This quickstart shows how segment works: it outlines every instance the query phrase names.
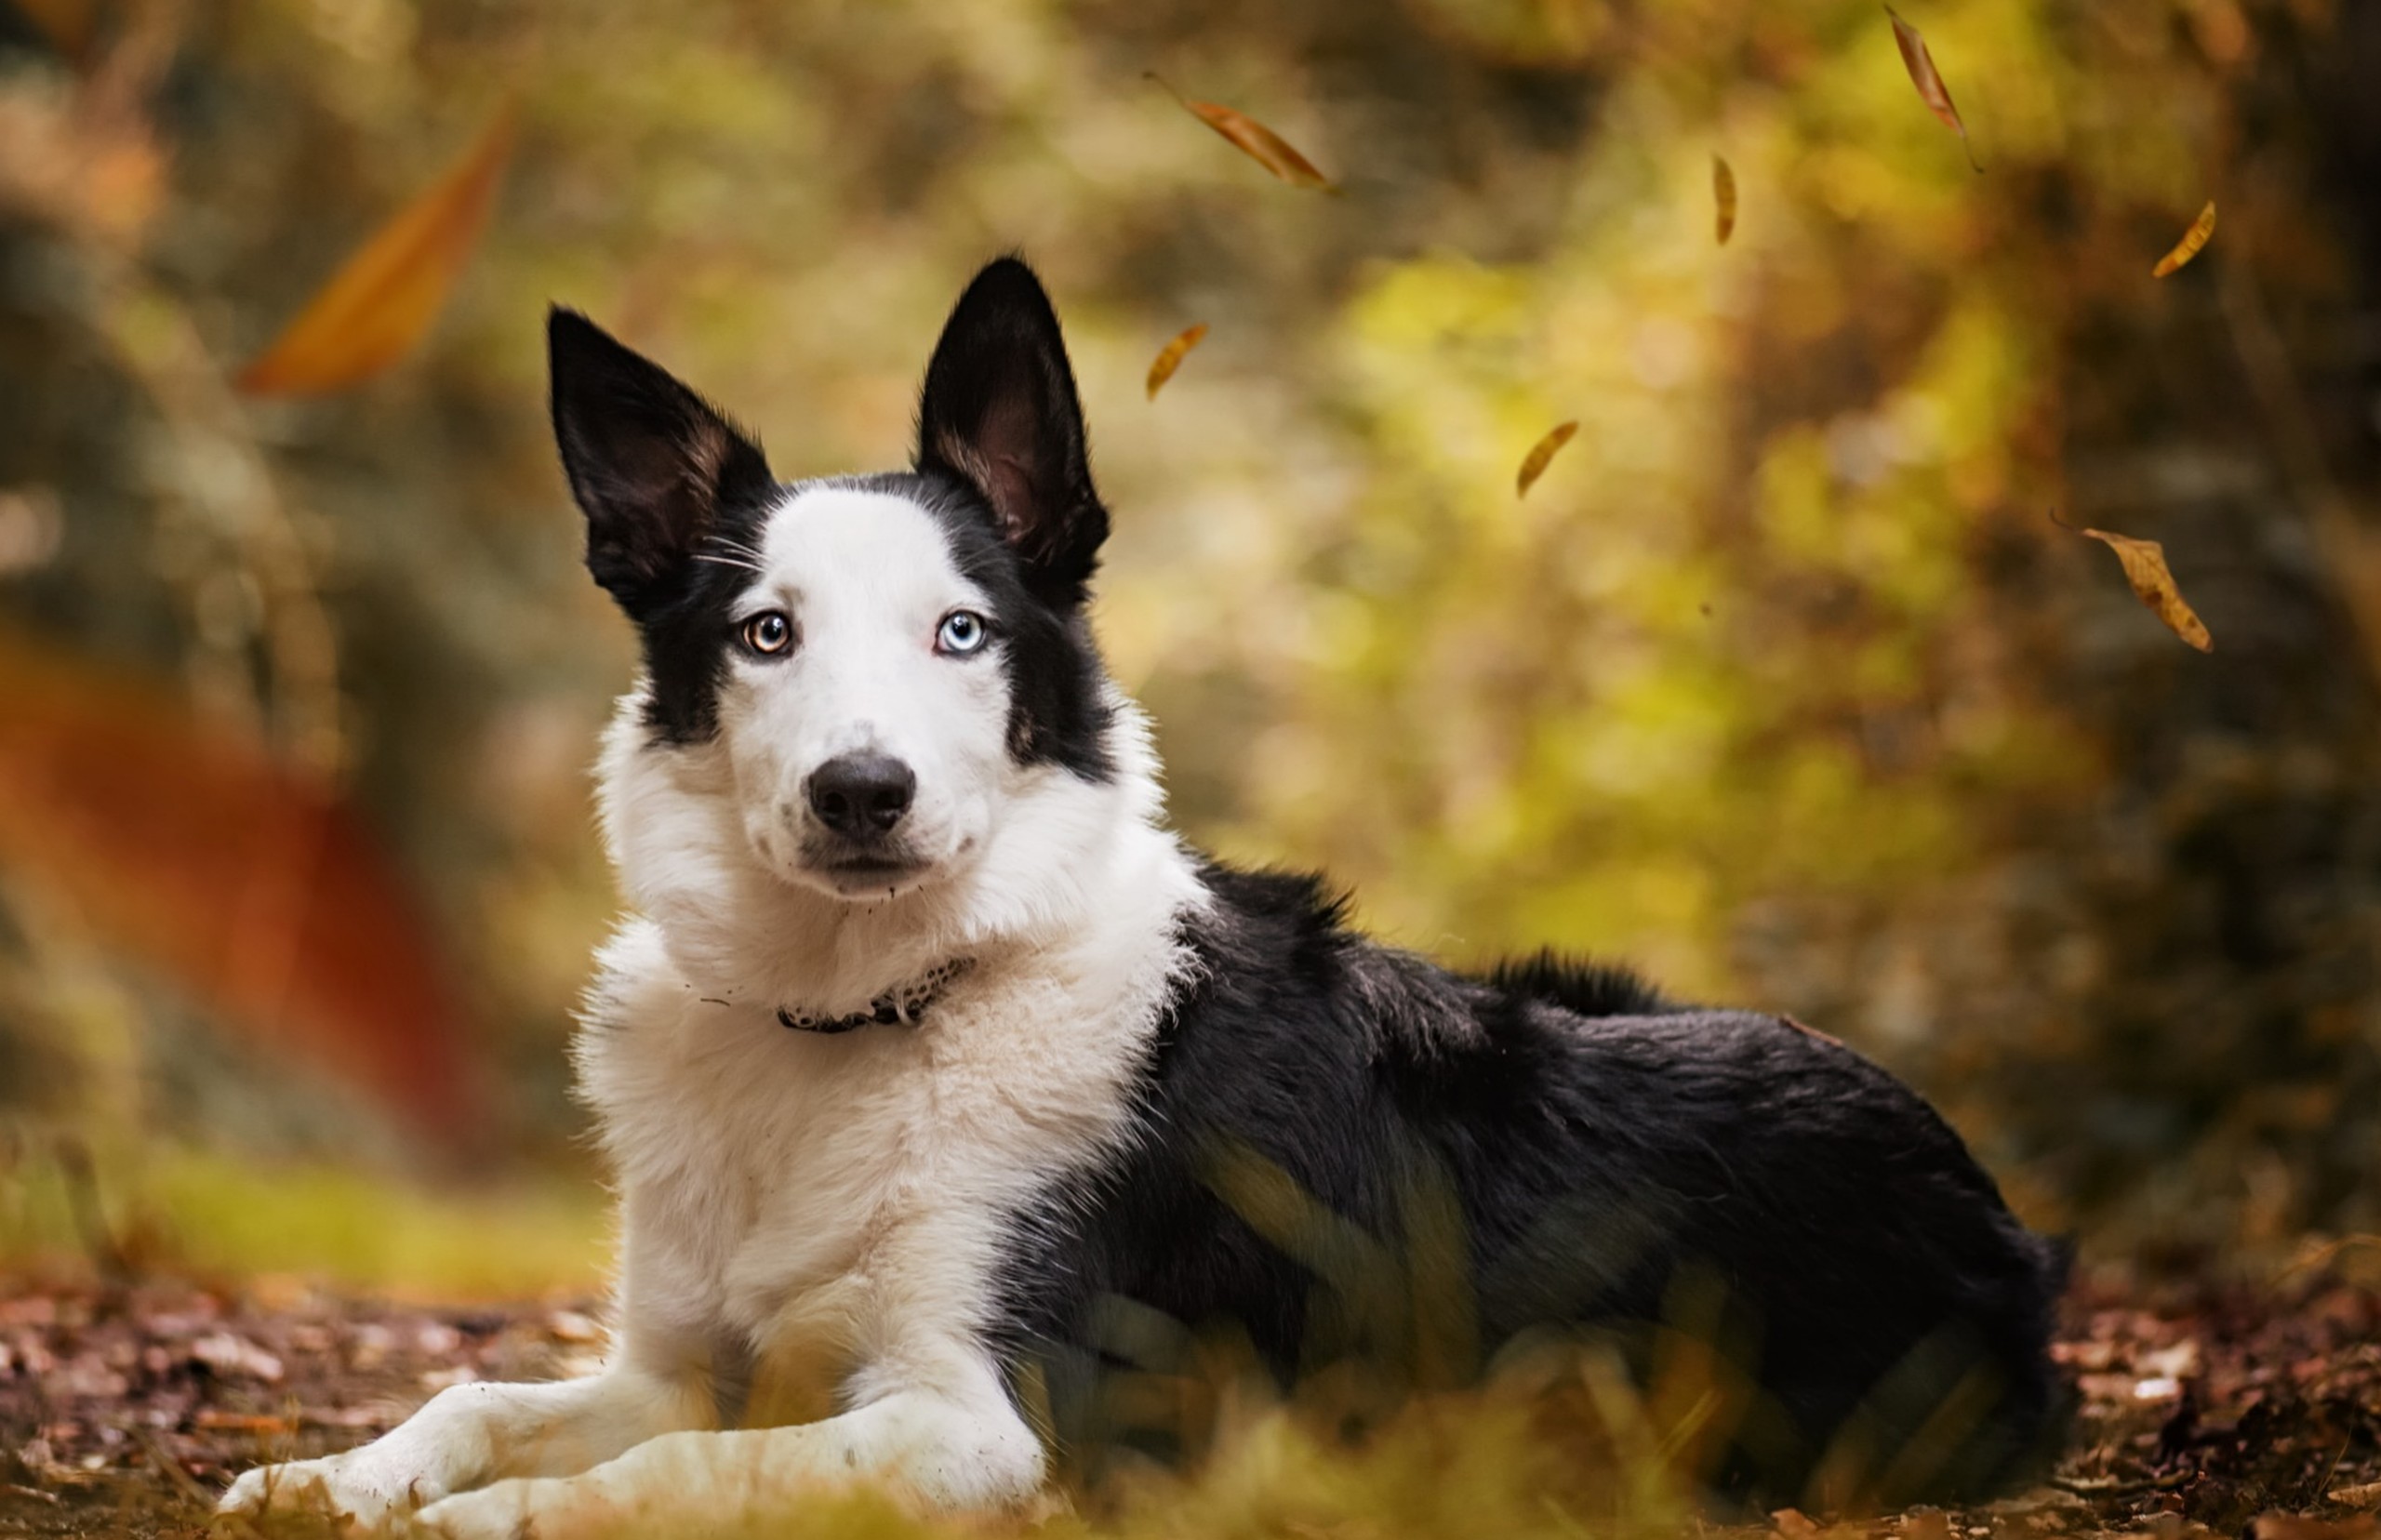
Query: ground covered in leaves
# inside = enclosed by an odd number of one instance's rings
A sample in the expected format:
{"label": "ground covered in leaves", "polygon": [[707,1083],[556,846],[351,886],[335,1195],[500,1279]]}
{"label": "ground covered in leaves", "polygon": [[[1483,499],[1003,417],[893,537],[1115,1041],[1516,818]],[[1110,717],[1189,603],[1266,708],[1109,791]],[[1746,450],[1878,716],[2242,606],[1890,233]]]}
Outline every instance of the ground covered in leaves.
{"label": "ground covered in leaves", "polygon": [[[591,1308],[436,1309],[335,1300],[292,1287],[226,1294],[179,1284],[101,1291],[0,1290],[0,1535],[152,1537],[203,1533],[212,1494],[248,1464],[342,1449],[390,1427],[436,1387],[473,1378],[552,1377],[592,1371],[601,1346]],[[2071,1300],[2057,1356],[2077,1387],[2080,1408],[2067,1452],[2048,1485],[1987,1507],[1949,1513],[1924,1510],[1841,1528],[1847,1540],[2025,1540],[2122,1534],[2180,1540],[2208,1533],[2261,1540],[2381,1540],[2381,1290],[2307,1277],[2270,1290],[2208,1289],[2127,1294],[2100,1284]],[[1782,1510],[1768,1526],[1778,1540],[1813,1540],[1829,1519]]]}

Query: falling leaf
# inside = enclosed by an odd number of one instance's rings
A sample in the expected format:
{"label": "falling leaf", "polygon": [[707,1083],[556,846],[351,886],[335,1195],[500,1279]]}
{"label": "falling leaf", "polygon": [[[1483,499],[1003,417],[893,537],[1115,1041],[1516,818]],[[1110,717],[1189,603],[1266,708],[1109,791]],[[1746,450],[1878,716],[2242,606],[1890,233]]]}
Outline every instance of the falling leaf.
{"label": "falling leaf", "polygon": [[2181,240],[2155,267],[2153,276],[2162,279],[2169,276],[2194,259],[2208,244],[2215,231],[2217,215],[2215,203],[2210,201]]}
{"label": "falling leaf", "polygon": [[1187,354],[1202,341],[1210,329],[1206,324],[1201,323],[1188,327],[1169,342],[1153,360],[1147,376],[1147,394],[1151,401],[1175,373]]}
{"label": "falling leaf", "polygon": [[93,6],[90,0],[13,0],[17,8],[65,58],[78,60],[87,52],[93,31]]}
{"label": "falling leaf", "polygon": [[1533,445],[1522,463],[1516,478],[1516,496],[1523,497],[1545,471],[1556,453],[1573,438],[1578,430],[1577,420],[1562,422]]}
{"label": "falling leaf", "polygon": [[1713,188],[1716,209],[1716,234],[1718,244],[1723,246],[1729,241],[1736,223],[1737,197],[1736,182],[1731,167],[1724,159],[1715,154],[1712,159]]}
{"label": "falling leaf", "polygon": [[2136,596],[2185,643],[2203,652],[2213,652],[2212,634],[2179,592],[2160,543],[2084,527],[2079,533],[2104,542],[2115,552]]}
{"label": "falling leaf", "polygon": [[1960,136],[1972,167],[1978,170],[1964,126],[1921,33],[1887,6],[1898,49],[1911,79],[1925,105],[1948,126]]}
{"label": "falling leaf", "polygon": [[252,1034],[276,1052],[299,1052],[340,1073],[450,1148],[469,1136],[479,1112],[459,989],[410,893],[362,819],[329,786],[192,718],[167,692],[0,632],[0,870],[68,904],[93,933],[207,1005],[226,1027]]}
{"label": "falling leaf", "polygon": [[426,332],[463,269],[489,214],[513,135],[512,112],[508,104],[446,175],[386,223],[344,264],[268,350],[239,376],[237,387],[246,392],[269,394],[324,392],[345,388],[383,370],[402,358]]}
{"label": "falling leaf", "polygon": [[1264,125],[1234,110],[1214,103],[1188,99],[1156,73],[1148,71],[1145,77],[1163,86],[1180,105],[1284,182],[1336,194],[1341,192],[1311,162]]}

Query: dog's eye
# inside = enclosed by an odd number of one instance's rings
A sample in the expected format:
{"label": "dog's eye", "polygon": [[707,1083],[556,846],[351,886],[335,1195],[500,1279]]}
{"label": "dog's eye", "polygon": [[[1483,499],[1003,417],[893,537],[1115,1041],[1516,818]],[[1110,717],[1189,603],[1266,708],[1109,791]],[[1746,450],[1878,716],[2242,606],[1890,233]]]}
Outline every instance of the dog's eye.
{"label": "dog's eye", "polygon": [[983,617],[974,612],[963,609],[951,612],[941,620],[936,638],[936,650],[946,655],[967,655],[978,650],[987,639],[988,629]]}
{"label": "dog's eye", "polygon": [[793,639],[793,630],[790,617],[782,612],[772,610],[753,616],[745,622],[741,632],[744,644],[753,653],[763,655],[778,655],[790,647]]}

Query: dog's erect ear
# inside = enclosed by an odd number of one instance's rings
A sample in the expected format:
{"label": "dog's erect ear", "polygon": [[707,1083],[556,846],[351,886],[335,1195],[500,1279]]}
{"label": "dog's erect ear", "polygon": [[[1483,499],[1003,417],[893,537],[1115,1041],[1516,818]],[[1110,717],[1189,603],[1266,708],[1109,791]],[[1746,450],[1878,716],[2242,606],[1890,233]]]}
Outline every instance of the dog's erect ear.
{"label": "dog's erect ear", "polygon": [[1054,603],[1079,604],[1110,524],[1091,480],[1085,432],[1075,386],[1056,315],[1040,282],[1021,260],[1005,257],[983,269],[958,300],[932,356],[922,393],[917,468],[957,475],[974,487],[997,515],[1003,533],[1023,559],[1033,589]]}
{"label": "dog's erect ear", "polygon": [[761,449],[694,392],[575,312],[557,307],[550,312],[548,331],[553,426],[568,481],[588,522],[587,564],[594,579],[637,619],[672,589],[702,538],[715,527],[722,509],[735,502],[764,499],[775,485]]}

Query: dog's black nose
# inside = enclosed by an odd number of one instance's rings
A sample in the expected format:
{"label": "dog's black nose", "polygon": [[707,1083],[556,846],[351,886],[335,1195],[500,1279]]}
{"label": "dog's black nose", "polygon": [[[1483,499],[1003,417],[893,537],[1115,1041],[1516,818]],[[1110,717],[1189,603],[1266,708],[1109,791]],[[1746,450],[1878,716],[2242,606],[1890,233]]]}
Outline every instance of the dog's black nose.
{"label": "dog's black nose", "polygon": [[903,761],[882,753],[844,754],[824,763],[808,777],[805,793],[813,812],[829,829],[847,836],[867,837],[890,831],[905,815],[912,802],[916,785],[915,774]]}

